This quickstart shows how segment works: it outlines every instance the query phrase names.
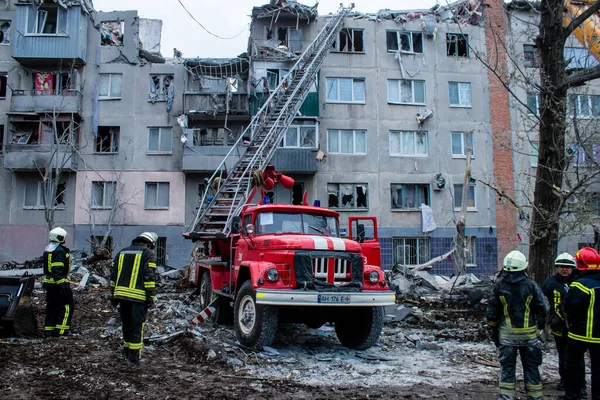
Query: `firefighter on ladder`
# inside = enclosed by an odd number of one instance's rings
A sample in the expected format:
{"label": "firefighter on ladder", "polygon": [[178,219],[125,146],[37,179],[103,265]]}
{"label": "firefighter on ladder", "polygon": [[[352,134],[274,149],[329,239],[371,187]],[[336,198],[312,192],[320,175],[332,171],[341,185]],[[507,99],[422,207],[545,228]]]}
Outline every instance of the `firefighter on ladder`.
{"label": "firefighter on ladder", "polygon": [[44,333],[46,337],[66,336],[70,334],[70,328],[73,312],[73,295],[68,278],[70,271],[70,258],[69,249],[64,246],[65,240],[67,233],[63,228],[57,227],[49,231],[49,243],[46,247],[43,256],[43,267],[45,276],[43,286],[47,294],[46,298],[47,302],[46,311]]}
{"label": "firefighter on ladder", "polygon": [[156,257],[153,251],[159,236],[153,232],[144,232],[133,240],[131,246],[124,248],[115,257],[111,271],[112,305],[119,308],[122,321],[122,326],[124,346],[123,351],[125,358],[135,364],[139,363],[143,346],[143,332],[148,308],[153,307],[156,288]]}
{"label": "firefighter on ladder", "polygon": [[540,377],[539,366],[542,362],[542,355],[541,344],[537,337],[537,329],[543,329],[549,307],[544,295],[539,287],[533,280],[529,279],[525,271],[528,265],[526,258],[520,251],[514,250],[507,254],[503,263],[503,270],[490,294],[486,317],[488,325],[492,330],[492,336],[499,351],[499,360],[501,364],[500,383],[500,400],[516,400],[516,370],[517,354],[520,353],[524,374],[525,387],[528,400],[535,400],[542,399],[542,382]]}

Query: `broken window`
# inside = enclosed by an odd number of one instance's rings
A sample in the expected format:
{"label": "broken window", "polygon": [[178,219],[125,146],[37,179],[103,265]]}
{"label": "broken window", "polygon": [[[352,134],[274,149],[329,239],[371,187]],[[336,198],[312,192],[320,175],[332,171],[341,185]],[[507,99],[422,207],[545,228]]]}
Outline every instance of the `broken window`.
{"label": "broken window", "polygon": [[328,152],[334,154],[366,154],[366,130],[328,130]]}
{"label": "broken window", "polygon": [[449,82],[449,105],[455,107],[471,107],[471,84],[462,82]]}
{"label": "broken window", "polygon": [[56,72],[52,73],[34,73],[33,77],[34,95],[70,95],[69,91],[72,89],[74,81],[70,73],[64,72]]}
{"label": "broken window", "polygon": [[27,122],[23,122],[13,122],[13,126],[11,140],[11,144],[39,144],[39,130],[40,126],[39,121]]}
{"label": "broken window", "polygon": [[[42,181],[25,181],[24,208],[35,209],[44,208],[44,187]],[[64,208],[65,204],[66,184],[64,181],[57,184],[56,191],[56,195],[54,201],[54,207],[59,208]],[[52,185],[48,185],[47,189],[48,191],[52,190]]]}
{"label": "broken window", "polygon": [[10,44],[11,28],[11,21],[1,20],[0,21],[0,44]]}
{"label": "broken window", "polygon": [[451,132],[452,142],[451,146],[452,148],[452,158],[461,158],[466,157],[468,147],[472,148],[471,149],[471,156],[474,157],[473,132]]}
{"label": "broken window", "polygon": [[337,40],[333,43],[333,51],[346,52],[364,52],[363,41],[363,30],[359,29],[343,28],[340,32]]}
{"label": "broken window", "polygon": [[540,59],[538,53],[537,46],[529,44],[523,44],[523,61],[525,67],[538,68],[540,65]]}
{"label": "broken window", "polygon": [[[468,211],[476,211],[476,183],[474,179],[471,179],[468,189],[467,196],[467,202],[466,206]],[[454,205],[455,209],[460,209],[462,202],[463,184],[454,184]]]}
{"label": "broken window", "polygon": [[475,267],[476,265],[476,257],[477,241],[475,236],[467,236],[465,245],[466,247],[466,252],[465,265],[471,267]]}
{"label": "broken window", "polygon": [[157,101],[166,101],[168,97],[169,93],[169,89],[174,83],[174,75],[150,75],[150,101],[154,102]]}
{"label": "broken window", "polygon": [[103,100],[112,99],[120,99],[122,94],[122,84],[123,74],[117,73],[104,73],[99,75],[99,99]]}
{"label": "broken window", "polygon": [[124,21],[109,21],[105,22],[101,22],[100,30],[101,40],[101,46],[119,46],[123,45],[124,31]]}
{"label": "broken window", "polygon": [[170,182],[146,182],[145,187],[145,209],[165,209],[169,207],[169,200]]}
{"label": "broken window", "polygon": [[120,127],[98,126],[98,133],[95,140],[95,153],[117,153],[120,133]]}
{"label": "broken window", "polygon": [[291,195],[291,204],[294,205],[303,205],[304,186],[304,182],[295,182],[293,188],[292,186]]}
{"label": "broken window", "polygon": [[368,208],[368,184],[364,183],[359,184],[347,183],[327,183],[328,199],[328,208]]}
{"label": "broken window", "polygon": [[5,99],[7,94],[7,86],[8,88],[7,81],[8,77],[7,73],[0,73],[0,99]]}
{"label": "broken window", "polygon": [[419,80],[408,80],[388,79],[388,103],[407,104],[418,104],[425,105],[425,81]]}
{"label": "broken window", "polygon": [[539,115],[539,93],[533,92],[527,92],[527,114],[532,115]]}
{"label": "broken window", "polygon": [[227,128],[221,127],[206,127],[194,129],[193,144],[195,146],[230,146],[234,144],[243,130],[243,126],[232,126]]}
{"label": "broken window", "polygon": [[390,156],[428,156],[428,133],[425,131],[390,131]]}
{"label": "broken window", "polygon": [[46,34],[50,35],[61,34],[66,34],[67,12],[66,10],[53,3],[43,3],[38,6],[34,4],[27,8],[27,28],[26,32],[29,34]]}
{"label": "broken window", "polygon": [[356,103],[365,104],[365,78],[326,78],[327,102],[350,103]]}
{"label": "broken window", "polygon": [[92,192],[91,207],[99,209],[112,209],[115,202],[116,197],[116,182],[112,181],[92,181]]}
{"label": "broken window", "polygon": [[156,244],[156,251],[155,249],[157,259],[157,263],[160,265],[166,265],[166,259],[167,237],[159,237]]}
{"label": "broken window", "polygon": [[281,147],[293,147],[313,148],[317,147],[316,127],[313,121],[304,121],[304,124],[294,124],[289,127],[282,141]]}
{"label": "broken window", "polygon": [[388,31],[386,33],[386,42],[388,51],[399,51],[406,53],[423,53],[423,34],[419,32],[410,32]]}
{"label": "broken window", "polygon": [[418,210],[421,204],[424,204],[430,206],[430,197],[429,184],[391,184],[391,210]]}
{"label": "broken window", "polygon": [[148,153],[170,153],[172,150],[172,127],[152,127],[148,129]]}
{"label": "broken window", "polygon": [[[11,144],[17,144],[38,145],[43,144],[48,145],[53,144],[65,144],[70,142],[73,136],[73,123],[69,120],[63,120],[61,119],[54,122],[50,120],[13,121],[11,128]],[[56,126],[56,133],[54,130]],[[56,117],[63,118],[65,117]]]}
{"label": "broken window", "polygon": [[397,264],[411,266],[421,265],[430,260],[430,238],[400,238],[394,237],[392,241],[394,264]]}
{"label": "broken window", "polygon": [[447,47],[447,56],[465,57],[469,57],[468,35],[462,34],[456,34],[446,33]]}

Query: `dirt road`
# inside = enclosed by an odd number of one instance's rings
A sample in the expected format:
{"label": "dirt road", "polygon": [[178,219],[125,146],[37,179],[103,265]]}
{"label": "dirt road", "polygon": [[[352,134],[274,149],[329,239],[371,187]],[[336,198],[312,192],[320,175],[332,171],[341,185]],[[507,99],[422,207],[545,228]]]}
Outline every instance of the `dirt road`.
{"label": "dirt road", "polygon": [[[185,399],[189,398],[228,399],[468,399],[488,400],[496,399],[498,368],[482,364],[481,360],[495,361],[495,349],[479,335],[480,315],[466,310],[426,310],[422,319],[386,325],[379,345],[364,352],[351,351],[339,345],[332,331],[326,326],[319,330],[297,327],[282,327],[273,346],[259,353],[238,346],[232,329],[208,323],[198,329],[147,345],[144,355],[145,366],[132,366],[120,357],[120,337],[117,313],[109,306],[107,289],[98,289],[76,294],[76,306],[73,335],[66,338],[0,339],[0,399]],[[172,318],[169,304],[185,295],[174,293],[159,298],[158,305],[150,314],[149,322],[155,337],[166,337],[184,318]],[[546,398],[556,398],[560,393],[549,389],[557,384],[555,353],[551,350],[546,354],[543,369]],[[43,316],[44,299],[43,292],[37,292],[33,300],[40,326]]]}

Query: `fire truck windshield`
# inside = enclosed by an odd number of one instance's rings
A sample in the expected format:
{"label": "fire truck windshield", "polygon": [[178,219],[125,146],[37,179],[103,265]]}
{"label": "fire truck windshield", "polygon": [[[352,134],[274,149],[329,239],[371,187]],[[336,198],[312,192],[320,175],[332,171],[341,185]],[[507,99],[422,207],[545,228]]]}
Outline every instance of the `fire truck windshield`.
{"label": "fire truck windshield", "polygon": [[335,217],[302,213],[285,213],[265,212],[258,215],[256,219],[256,234],[295,233],[339,237],[338,221]]}

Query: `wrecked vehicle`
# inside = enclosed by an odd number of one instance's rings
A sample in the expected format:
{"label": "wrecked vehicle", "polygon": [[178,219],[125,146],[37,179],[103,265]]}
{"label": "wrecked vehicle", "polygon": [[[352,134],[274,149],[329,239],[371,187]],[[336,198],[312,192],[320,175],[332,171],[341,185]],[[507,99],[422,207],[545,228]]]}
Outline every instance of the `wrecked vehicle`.
{"label": "wrecked vehicle", "polygon": [[260,348],[270,344],[275,338],[278,322],[299,322],[315,329],[328,322],[333,323],[338,338],[343,345],[356,349],[367,349],[376,343],[381,333],[384,315],[384,306],[395,304],[395,294],[390,291],[380,264],[379,244],[377,238],[377,222],[375,217],[350,217],[349,222],[351,240],[341,238],[337,212],[320,207],[267,204],[247,207],[241,214],[241,229],[233,234],[230,240],[216,240],[211,243],[210,253],[206,258],[196,260],[194,280],[199,289],[201,306],[205,307],[217,299],[214,317],[217,322],[226,322],[233,314],[236,333],[242,345]]}

